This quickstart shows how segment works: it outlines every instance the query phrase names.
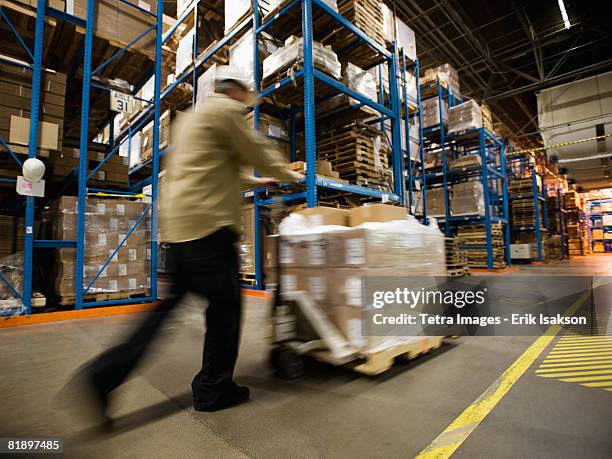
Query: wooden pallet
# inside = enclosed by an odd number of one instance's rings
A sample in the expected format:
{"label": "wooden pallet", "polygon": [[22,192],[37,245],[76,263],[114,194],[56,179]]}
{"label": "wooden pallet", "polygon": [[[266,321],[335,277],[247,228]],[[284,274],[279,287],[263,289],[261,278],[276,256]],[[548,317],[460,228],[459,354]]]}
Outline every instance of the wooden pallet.
{"label": "wooden pallet", "polygon": [[[84,301],[99,301],[116,300],[136,298],[147,295],[145,289],[140,289],[131,291],[96,293],[89,293],[84,295]],[[59,297],[59,305],[66,306],[75,304],[75,295],[64,295]]]}
{"label": "wooden pallet", "polygon": [[353,367],[354,371],[371,376],[377,375],[383,373],[391,368],[397,359],[406,360],[411,360],[428,353],[433,350],[438,348],[442,345],[443,337],[440,336],[436,337],[414,337],[414,341],[408,343],[402,344],[377,351],[366,351],[362,353],[367,359],[365,363]]}

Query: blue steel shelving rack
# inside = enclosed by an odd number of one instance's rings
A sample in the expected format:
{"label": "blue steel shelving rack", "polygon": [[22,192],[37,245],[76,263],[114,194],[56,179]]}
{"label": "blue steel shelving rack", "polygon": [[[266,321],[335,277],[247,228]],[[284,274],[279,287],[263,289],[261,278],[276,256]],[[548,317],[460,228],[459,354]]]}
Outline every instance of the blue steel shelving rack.
{"label": "blue steel shelving rack", "polygon": [[[91,282],[85,287],[82,282],[75,282],[75,308],[146,302],[157,300],[157,194],[157,180],[159,169],[159,125],[161,98],[160,92],[163,13],[163,0],[158,0],[155,14],[127,0],[121,0],[126,9],[134,8],[155,18],[155,23],[137,38],[118,51],[96,69],[92,69],[92,50],[96,0],[87,0],[87,15],[85,20],[49,6],[45,0],[39,0],[37,4],[33,55],[29,50],[23,39],[3,13],[1,18],[8,22],[20,45],[27,50],[33,61],[31,65],[20,63],[16,65],[32,70],[32,90],[28,157],[36,158],[41,94],[41,77],[43,69],[43,48],[45,17],[49,16],[75,25],[84,29],[82,102],[81,107],[81,127],[79,145],[81,152],[87,152],[89,145],[89,119],[91,87],[111,91],[107,86],[92,82],[92,77],[121,55],[136,42],[152,32],[155,36],[155,61],[154,70],[155,82],[154,99],[144,117],[139,120],[143,123],[152,117],[154,121],[152,166],[150,203],[125,236]],[[117,252],[149,213],[151,217],[151,294],[143,298],[98,301],[85,301],[85,295]],[[9,286],[24,305],[24,314],[32,314],[33,248],[76,248],[75,279],[84,280],[85,217],[88,188],[86,183],[114,155],[118,153],[120,142],[116,145],[111,141],[108,152],[96,168],[87,175],[88,154],[80,154],[78,171],[77,240],[34,240],[34,222],[35,202],[33,197],[26,197],[23,284],[21,295]],[[134,194],[121,191],[89,188],[89,191],[108,191],[126,195]],[[20,162],[3,140],[2,145],[21,166]],[[3,58],[2,62],[16,66],[15,61]],[[144,81],[134,87],[133,94],[139,90]],[[0,279],[7,284],[6,278]]]}
{"label": "blue steel shelving rack", "polygon": [[[592,212],[591,209],[594,205],[600,205],[603,203],[608,203],[612,202],[612,199],[600,199],[596,200],[589,201],[589,215],[590,223],[589,227],[590,235],[590,242],[592,246],[594,242],[599,241],[604,244],[604,253],[612,253],[612,239],[606,239],[605,236],[606,233],[612,233],[612,225],[602,225],[598,227],[593,226],[593,222],[596,220],[603,219],[603,216],[606,215],[612,214],[612,211],[602,211],[595,213]],[[594,239],[593,240],[592,233],[593,228],[599,228],[603,230],[604,236],[604,240]]]}
{"label": "blue steel shelving rack", "polygon": [[[405,205],[404,160],[401,146],[400,109],[397,84],[393,77],[398,74],[398,52],[394,49],[389,51],[369,37],[321,0],[294,0],[285,5],[275,14],[264,22],[260,23],[258,0],[252,0],[254,33],[254,77],[256,89],[262,98],[273,95],[275,91],[303,77],[304,92],[305,156],[307,167],[305,181],[306,191],[283,196],[279,200],[288,201],[306,200],[308,207],[316,207],[318,200],[318,189],[338,190],[376,199],[395,202]],[[391,120],[394,187],[392,194],[361,186],[353,185],[316,175],[315,90],[315,82],[326,85],[340,93],[346,94]],[[362,42],[369,46],[382,56],[389,67],[391,108],[384,106],[382,102],[373,101],[354,91],[314,67],[313,58],[313,6],[333,19],[336,24],[349,30]],[[303,40],[304,64],[302,70],[272,86],[261,91],[261,78],[259,74],[259,55],[257,50],[259,35],[270,27],[273,23],[293,9],[301,6],[301,28]],[[259,289],[264,288],[260,242],[261,237],[259,224],[254,225],[256,281],[254,288]],[[255,190],[248,194],[254,198],[255,221],[259,222],[261,206],[277,203],[278,199],[262,199],[260,190]],[[254,125],[258,129],[259,121],[259,107],[254,108]],[[290,126],[294,126],[296,110],[294,106],[290,112]],[[293,155],[295,142],[292,142]]]}
{"label": "blue steel shelving rack", "polygon": [[[494,269],[494,251],[492,225],[500,223],[504,225],[505,264],[511,266],[510,251],[510,236],[505,146],[504,142],[483,128],[471,129],[457,133],[448,133],[443,116],[443,101],[446,101],[449,109],[464,101],[451,88],[447,88],[438,80],[434,83],[428,83],[419,88],[421,92],[434,90],[434,97],[438,97],[438,105],[440,124],[422,129],[424,143],[421,148],[434,147],[440,150],[442,170],[428,173],[424,171],[424,159],[422,172],[423,200],[423,218],[427,220],[427,211],[426,190],[429,185],[442,185],[444,191],[445,215],[440,220],[447,237],[452,236],[461,225],[470,225],[479,224],[485,226],[486,243],[481,245],[466,245],[465,248],[476,249],[485,249],[487,254],[487,265],[483,268]],[[483,184],[484,215],[470,215],[452,216],[451,211],[449,185],[466,181],[469,178],[476,178]],[[447,162],[447,152],[456,157],[467,154],[480,156],[480,165],[470,166],[457,169],[449,169]],[[412,180],[417,178],[413,175]]]}

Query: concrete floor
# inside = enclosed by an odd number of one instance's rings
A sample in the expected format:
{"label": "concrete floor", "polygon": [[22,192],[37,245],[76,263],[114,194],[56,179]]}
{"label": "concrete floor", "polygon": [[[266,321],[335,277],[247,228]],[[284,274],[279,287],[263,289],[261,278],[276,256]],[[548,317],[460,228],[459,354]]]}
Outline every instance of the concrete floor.
{"label": "concrete floor", "polygon": [[[196,413],[191,407],[190,381],[200,366],[203,324],[202,309],[196,298],[190,298],[166,327],[152,354],[129,382],[118,391],[113,408],[117,428],[112,435],[91,437],[85,427],[56,409],[51,400],[73,369],[115,342],[140,320],[137,314],[0,330],[0,437],[64,436],[67,458],[126,458],[259,457],[263,458],[372,457],[412,457],[419,453],[492,383],[536,338],[532,337],[463,337],[424,357],[400,364],[378,378],[363,377],[345,369],[318,365],[300,379],[288,382],[275,379],[268,366],[268,305],[264,300],[250,299],[246,302],[243,340],[236,376],[239,383],[251,386],[252,401],[229,410],[213,413]],[[556,457],[609,458],[612,451],[612,393],[538,377],[533,373],[546,351],[457,450],[456,457]],[[521,267],[515,275],[612,275],[612,256],[594,256],[546,265]],[[608,298],[598,304],[609,312],[612,307]]]}

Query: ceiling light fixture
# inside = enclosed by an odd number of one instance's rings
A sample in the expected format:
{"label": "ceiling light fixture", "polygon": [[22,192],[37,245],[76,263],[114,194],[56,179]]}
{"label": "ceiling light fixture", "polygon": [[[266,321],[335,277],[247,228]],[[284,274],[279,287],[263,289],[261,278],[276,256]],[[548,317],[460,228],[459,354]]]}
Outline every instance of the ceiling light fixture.
{"label": "ceiling light fixture", "polygon": [[571,25],[566,10],[563,0],[558,0],[558,2],[562,17],[564,23],[565,29],[569,29]]}

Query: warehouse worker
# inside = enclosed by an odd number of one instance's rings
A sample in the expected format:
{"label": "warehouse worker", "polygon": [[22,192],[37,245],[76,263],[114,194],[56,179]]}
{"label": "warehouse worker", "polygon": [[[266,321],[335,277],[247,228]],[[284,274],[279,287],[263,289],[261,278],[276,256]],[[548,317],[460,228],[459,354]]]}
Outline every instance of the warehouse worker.
{"label": "warehouse worker", "polygon": [[[241,171],[243,166],[253,165],[263,174],[277,179],[248,179],[252,183],[266,184],[276,181],[294,181],[303,178],[301,174],[289,171],[281,155],[274,151],[271,143],[249,126],[245,118],[246,107],[254,101],[252,86],[247,78],[229,66],[217,67],[215,91],[197,111],[184,115],[174,126],[175,148],[167,158],[166,171],[161,192],[160,225],[162,241],[168,243],[167,262],[172,283],[171,296],[157,305],[155,309],[124,343],[112,348],[86,365],[74,381],[86,379],[91,385],[97,406],[96,415],[104,414],[108,405],[109,393],[120,385],[141,359],[165,319],[188,291],[201,294],[209,300],[206,315],[206,332],[201,369],[192,382],[193,400],[196,411],[210,411],[225,408],[247,400],[249,396],[249,388],[237,386],[232,377],[238,353],[241,316],[241,298],[239,280],[239,262],[235,244],[238,238],[241,202]],[[109,421],[106,417],[98,419]]]}

